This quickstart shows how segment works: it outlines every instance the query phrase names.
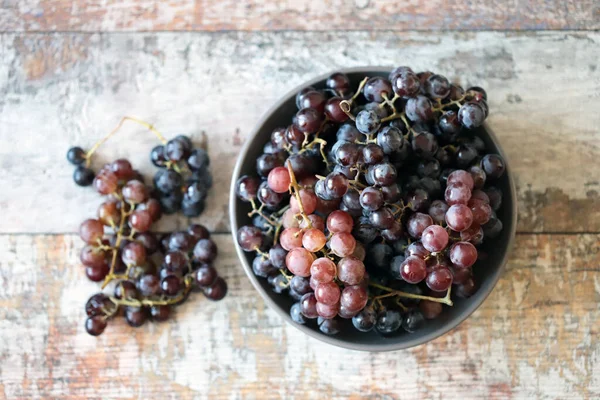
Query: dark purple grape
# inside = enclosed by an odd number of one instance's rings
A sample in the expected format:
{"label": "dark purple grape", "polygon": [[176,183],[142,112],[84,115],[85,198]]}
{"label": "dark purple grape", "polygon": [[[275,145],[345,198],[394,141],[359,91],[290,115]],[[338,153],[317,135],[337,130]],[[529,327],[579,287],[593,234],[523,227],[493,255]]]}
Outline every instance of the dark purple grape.
{"label": "dark purple grape", "polygon": [[414,154],[420,157],[428,159],[433,158],[438,149],[438,144],[436,139],[434,135],[427,132],[423,132],[413,137],[411,143]]}
{"label": "dark purple grape", "polygon": [[381,148],[385,154],[390,154],[399,150],[404,144],[404,138],[402,135],[401,131],[393,127],[389,126],[383,128],[377,135],[377,143]]}
{"label": "dark purple grape", "polygon": [[83,187],[89,186],[94,182],[95,174],[93,170],[80,165],[75,168],[73,175],[73,179],[76,184]]}
{"label": "dark purple grape", "polygon": [[355,124],[356,122],[356,127],[362,134],[369,135],[375,133],[380,128],[381,124],[381,120],[378,114],[371,110],[362,110],[357,114]]}
{"label": "dark purple grape", "polygon": [[402,323],[402,318],[400,312],[396,310],[389,309],[382,312],[377,316],[377,320],[375,325],[375,329],[381,334],[385,335],[393,333],[397,331],[400,327]]}
{"label": "dark purple grape", "polygon": [[384,201],[389,204],[396,203],[401,197],[401,191],[400,187],[397,183],[393,183],[393,184],[386,186],[382,186],[381,189]]}
{"label": "dark purple grape", "polygon": [[313,90],[305,93],[298,97],[298,102],[297,104],[299,109],[310,108],[316,110],[321,115],[325,110],[326,98],[323,93],[315,90]]}
{"label": "dark purple grape", "polygon": [[[200,262],[209,264],[213,262],[217,255],[218,250],[216,244],[210,239],[200,239],[195,245],[193,249],[193,259]],[[262,238],[262,231],[258,230],[261,234]],[[240,232],[238,229],[238,233]]]}
{"label": "dark purple grape", "polygon": [[201,148],[197,148],[192,151],[190,155],[187,159],[187,163],[189,167],[192,171],[199,171],[208,168],[210,161],[207,151]]}
{"label": "dark purple grape", "polygon": [[204,289],[204,295],[209,299],[214,301],[218,301],[222,299],[227,295],[228,287],[226,281],[221,277],[217,277],[215,281],[214,281],[212,285]]}
{"label": "dark purple grape", "polygon": [[388,186],[396,182],[397,174],[395,167],[389,163],[381,163],[369,167],[366,178],[368,183],[373,185],[380,186]]}
{"label": "dark purple grape", "polygon": [[415,95],[419,92],[420,88],[420,81],[418,76],[411,70],[407,67],[399,67],[390,74],[390,79],[394,91],[398,96],[405,97],[411,97]]}
{"label": "dark purple grape", "polygon": [[458,118],[461,124],[468,129],[472,129],[478,127],[482,125],[484,121],[486,116],[484,108],[477,102],[472,101],[466,103],[460,107],[458,114]]}
{"label": "dark purple grape", "polygon": [[372,307],[366,307],[356,315],[352,319],[353,326],[358,330],[362,332],[367,332],[371,331],[374,327],[377,320],[377,315]]}
{"label": "dark purple grape", "polygon": [[165,154],[166,158],[172,161],[179,161],[184,159],[188,157],[191,149],[185,141],[178,138],[176,138],[167,142],[165,146]]}
{"label": "dark purple grape", "polygon": [[68,161],[72,164],[77,166],[83,164],[86,160],[86,152],[80,147],[71,147],[68,151],[66,157]]}
{"label": "dark purple grape", "polygon": [[505,168],[505,163],[502,157],[496,154],[486,154],[481,161],[481,165],[486,175],[490,177],[495,179],[499,178],[504,174]]}
{"label": "dark purple grape", "polygon": [[433,106],[430,99],[421,95],[416,96],[416,97],[408,99],[405,108],[406,115],[410,120],[415,122],[424,121],[430,121],[434,115]]}
{"label": "dark purple grape", "polygon": [[450,84],[447,78],[441,75],[434,74],[434,75],[429,76],[425,84],[426,91],[428,95],[432,98],[437,99],[441,99],[447,97],[450,93]]}
{"label": "dark purple grape", "polygon": [[145,323],[148,318],[148,311],[145,307],[141,307],[125,306],[125,318],[128,324],[132,327],[140,327]]}
{"label": "dark purple grape", "polygon": [[259,187],[257,194],[257,197],[261,204],[270,209],[274,209],[278,207],[286,195],[283,193],[277,193],[270,188],[267,181],[263,181]]}
{"label": "dark purple grape", "polygon": [[327,88],[335,91],[340,97],[344,97],[348,96],[351,92],[350,81],[347,75],[343,73],[334,73],[327,79],[326,84]]}
{"label": "dark purple grape", "polygon": [[423,315],[420,311],[416,310],[412,310],[405,315],[402,322],[402,328],[409,333],[413,333],[425,326],[425,319]]}
{"label": "dark purple grape", "polygon": [[310,108],[304,108],[297,112],[294,118],[294,126],[298,128],[302,132],[310,134],[317,132],[321,126],[322,120],[321,116],[317,110]]}
{"label": "dark purple grape", "polygon": [[380,77],[371,77],[366,83],[363,89],[363,93],[367,101],[381,103],[384,99],[383,95],[385,94],[390,100],[393,96],[393,91],[391,83],[387,79]]}
{"label": "dark purple grape", "polygon": [[389,268],[390,263],[393,256],[393,250],[389,245],[381,243],[376,243],[367,248],[366,261],[365,265],[372,266],[376,268],[386,269]]}
{"label": "dark purple grape", "polygon": [[383,207],[378,210],[371,213],[369,217],[370,223],[375,227],[379,229],[388,229],[392,227],[395,221],[395,217],[391,210],[387,207]]}
{"label": "dark purple grape", "polygon": [[87,318],[85,324],[85,328],[87,333],[93,336],[98,336],[103,333],[107,325],[106,319],[102,316],[95,316]]}

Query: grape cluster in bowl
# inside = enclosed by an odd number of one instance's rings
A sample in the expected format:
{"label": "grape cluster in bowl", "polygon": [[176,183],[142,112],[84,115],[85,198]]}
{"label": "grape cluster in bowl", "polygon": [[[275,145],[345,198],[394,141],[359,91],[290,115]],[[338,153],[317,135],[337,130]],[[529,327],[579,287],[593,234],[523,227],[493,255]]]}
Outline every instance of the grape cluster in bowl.
{"label": "grape cluster in bowl", "polygon": [[[256,254],[251,263],[253,273],[268,282],[274,292],[291,298],[289,317],[298,324],[310,325],[328,335],[343,334],[352,328],[361,332],[377,332],[386,337],[427,329],[428,321],[444,315],[444,306],[451,307],[456,300],[471,297],[478,288],[477,269],[483,267],[487,247],[503,231],[502,210],[505,164],[502,156],[488,150],[491,146],[482,126],[489,113],[486,91],[478,87],[463,89],[440,75],[429,72],[416,73],[407,67],[398,67],[387,76],[368,76],[355,87],[343,72],[331,75],[322,87],[307,87],[298,92],[295,100],[297,109],[288,125],[275,128],[256,159],[255,172],[238,177],[233,189],[239,200],[231,209],[239,212],[233,225],[243,225],[236,231],[238,244],[243,251]],[[248,218],[239,217],[245,207]],[[281,115],[270,120],[282,122]]]}

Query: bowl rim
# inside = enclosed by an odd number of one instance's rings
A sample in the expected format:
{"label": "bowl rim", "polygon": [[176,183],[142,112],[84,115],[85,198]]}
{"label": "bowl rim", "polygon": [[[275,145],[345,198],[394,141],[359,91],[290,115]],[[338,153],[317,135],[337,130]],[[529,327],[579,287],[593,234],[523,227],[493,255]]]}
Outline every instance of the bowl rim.
{"label": "bowl rim", "polygon": [[280,305],[272,299],[260,283],[259,279],[253,272],[244,252],[237,242],[237,231],[239,227],[236,219],[237,211],[236,183],[241,175],[243,160],[266,122],[282,105],[296,95],[303,88],[321,82],[335,72],[341,72],[346,74],[357,73],[379,73],[392,71],[394,67],[374,66],[363,66],[335,70],[318,76],[294,87],[278,100],[264,113],[246,138],[244,144],[240,150],[233,171],[230,187],[229,214],[231,233],[238,257],[246,274],[267,305],[283,318],[287,323],[311,337],[328,344],[350,350],[373,352],[381,352],[401,350],[421,345],[433,340],[451,331],[465,321],[489,296],[504,271],[515,240],[517,219],[517,205],[516,188],[509,162],[496,136],[486,122],[483,127],[505,161],[507,178],[510,191],[510,197],[514,211],[511,216],[511,230],[509,234],[507,246],[497,271],[478,289],[485,294],[476,301],[471,302],[452,320],[438,329],[429,333],[416,336],[399,343],[365,344],[358,344],[345,341],[332,336],[328,336],[316,331],[305,325],[294,323],[288,312],[284,311]]}

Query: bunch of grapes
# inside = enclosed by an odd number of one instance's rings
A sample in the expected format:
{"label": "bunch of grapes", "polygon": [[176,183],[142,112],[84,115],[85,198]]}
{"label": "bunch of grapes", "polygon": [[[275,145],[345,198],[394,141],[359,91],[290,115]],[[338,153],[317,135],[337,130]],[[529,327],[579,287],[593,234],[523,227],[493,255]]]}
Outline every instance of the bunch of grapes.
{"label": "bunch of grapes", "polygon": [[202,147],[194,148],[189,136],[180,135],[163,145],[156,146],[151,152],[151,160],[154,165],[161,168],[155,175],[153,181],[159,195],[158,198],[165,213],[171,214],[181,210],[186,217],[195,217],[200,215],[205,207],[205,200],[212,183],[212,176],[209,169],[210,160],[207,151]]}
{"label": "bunch of grapes", "polygon": [[326,334],[336,334],[343,328],[342,319],[350,319],[357,330],[365,332],[373,330],[385,335],[400,331],[414,332],[443,311],[443,305],[453,306],[453,296],[470,297],[478,288],[471,269],[484,254],[476,247],[500,234],[503,225],[495,213],[501,206],[502,192],[492,184],[504,174],[504,161],[498,154],[486,154],[485,144],[476,132],[488,115],[487,96],[483,89],[475,86],[466,90],[431,72],[415,73],[408,67],[398,67],[387,78],[381,77],[365,78],[353,94],[349,78],[341,73],[332,74],[321,91],[311,86],[298,93],[296,101],[299,110],[288,127],[275,129],[256,164],[257,176],[242,176],[237,183],[237,196],[251,205],[252,224],[241,227],[237,233],[238,242],[243,250],[257,253],[252,265],[255,275],[268,279],[276,293],[286,293],[296,301],[290,310],[292,320],[303,325],[316,318],[319,329]]}
{"label": "bunch of grapes", "polygon": [[[80,259],[90,280],[102,283],[102,289],[110,285],[111,295],[100,293],[93,295],[84,307],[88,318],[85,323],[86,332],[95,336],[102,334],[109,320],[118,315],[123,315],[130,326],[139,327],[149,319],[162,322],[169,318],[173,307],[183,303],[193,291],[199,291],[212,300],[221,300],[227,293],[227,284],[212,265],[217,255],[217,245],[211,240],[209,231],[203,226],[198,224],[190,225],[186,231],[170,233],[160,236],[150,231],[152,225],[160,219],[165,210],[160,201],[152,196],[152,189],[147,187],[141,174],[125,159],[119,159],[102,167],[97,174],[91,173],[93,188],[106,199],[98,208],[96,218],[86,220],[80,225],[79,234],[85,245],[81,251]],[[69,149],[67,156],[69,161],[89,165],[90,157],[99,146],[95,146],[90,152],[85,153],[77,147]]]}

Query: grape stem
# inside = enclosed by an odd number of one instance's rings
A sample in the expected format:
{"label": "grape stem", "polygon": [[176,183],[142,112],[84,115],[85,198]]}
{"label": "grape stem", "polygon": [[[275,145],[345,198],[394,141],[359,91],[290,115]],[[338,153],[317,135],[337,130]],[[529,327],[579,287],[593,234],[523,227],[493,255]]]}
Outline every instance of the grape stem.
{"label": "grape stem", "polygon": [[140,300],[136,299],[118,299],[112,296],[108,298],[116,305],[121,306],[139,307],[146,306],[161,306],[172,305],[177,303],[184,299],[189,293],[192,288],[192,281],[193,277],[189,274],[184,277],[184,290],[182,291],[176,296],[172,298],[148,299],[144,299]]}
{"label": "grape stem", "polygon": [[155,129],[153,125],[141,120],[133,117],[126,116],[122,118],[117,126],[103,138],[92,146],[92,147],[85,155],[86,163],[86,167],[89,168],[91,161],[91,157],[99,147],[105,143],[109,138],[118,132],[126,121],[131,121],[141,125],[148,129],[156,135],[163,145],[167,143],[166,139],[163,136],[159,131]]}
{"label": "grape stem", "polygon": [[290,162],[287,162],[287,167],[290,178],[290,186],[289,190],[296,198],[301,215],[307,226],[306,230],[313,228],[312,223],[306,214],[304,210],[303,204],[299,193],[300,189]]}
{"label": "grape stem", "polygon": [[110,269],[108,274],[105,278],[103,283],[101,287],[103,290],[115,277],[114,270],[116,263],[116,259],[118,254],[118,250],[121,242],[123,238],[123,232],[124,224],[129,214],[126,210],[125,203],[121,196],[117,196],[121,204],[121,217],[117,234],[117,238],[114,247],[112,247],[112,255]]}
{"label": "grape stem", "polygon": [[351,108],[354,101],[361,93],[366,83],[369,79],[369,77],[365,77],[360,83],[354,95],[348,100],[342,100],[339,105],[341,110],[353,121],[355,122],[356,118],[351,112]]}
{"label": "grape stem", "polygon": [[451,288],[449,288],[444,298],[439,298],[433,297],[414,294],[396,290],[390,288],[385,286],[374,283],[369,283],[369,286],[390,292],[380,296],[376,296],[375,299],[380,298],[387,297],[391,297],[395,296],[403,298],[409,298],[413,299],[426,300],[440,303],[452,306],[453,304],[450,296],[451,292]]}

